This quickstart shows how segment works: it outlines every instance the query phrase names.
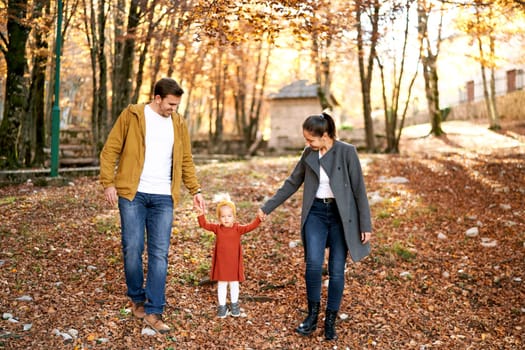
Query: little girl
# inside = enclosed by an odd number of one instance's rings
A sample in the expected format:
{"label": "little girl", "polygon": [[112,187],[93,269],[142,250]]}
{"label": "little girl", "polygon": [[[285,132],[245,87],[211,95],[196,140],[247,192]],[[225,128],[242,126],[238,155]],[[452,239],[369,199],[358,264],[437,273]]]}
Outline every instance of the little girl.
{"label": "little girl", "polygon": [[[199,226],[207,230],[215,233],[216,237],[215,246],[212,260],[211,275],[211,280],[218,281],[218,317],[225,318],[230,312],[233,317],[240,317],[240,308],[238,300],[239,296],[239,283],[245,280],[241,242],[241,235],[251,231],[258,227],[261,222],[260,217],[256,217],[249,225],[241,225],[236,222],[236,210],[235,205],[230,199],[229,195],[224,194],[217,205],[217,216],[220,224],[207,223],[204,211],[200,208],[196,208],[199,214],[198,218]],[[227,289],[228,284],[230,287],[230,295],[231,309],[229,312],[226,305]]]}

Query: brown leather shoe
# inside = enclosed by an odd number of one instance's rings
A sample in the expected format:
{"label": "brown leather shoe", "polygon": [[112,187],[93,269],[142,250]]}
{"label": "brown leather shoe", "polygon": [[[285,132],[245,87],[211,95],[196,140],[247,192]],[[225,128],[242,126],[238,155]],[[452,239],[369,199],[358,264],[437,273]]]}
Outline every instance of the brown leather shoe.
{"label": "brown leather shoe", "polygon": [[132,314],[136,317],[140,319],[143,319],[145,316],[144,302],[132,302],[132,306],[131,308]]}
{"label": "brown leather shoe", "polygon": [[169,326],[164,323],[160,314],[146,314],[144,318],[145,323],[158,333],[160,333],[164,334],[169,332],[170,330]]}

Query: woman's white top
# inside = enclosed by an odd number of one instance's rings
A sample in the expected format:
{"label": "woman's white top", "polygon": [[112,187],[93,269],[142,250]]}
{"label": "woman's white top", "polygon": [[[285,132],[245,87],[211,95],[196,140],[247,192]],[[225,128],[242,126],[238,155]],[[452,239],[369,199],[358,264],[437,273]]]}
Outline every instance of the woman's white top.
{"label": "woman's white top", "polygon": [[[329,181],[329,178],[327,174],[322,166],[320,166],[320,180],[318,189],[316,193],[316,198],[333,198],[335,197],[331,189]],[[322,156],[321,153],[319,151],[319,157],[321,160]]]}

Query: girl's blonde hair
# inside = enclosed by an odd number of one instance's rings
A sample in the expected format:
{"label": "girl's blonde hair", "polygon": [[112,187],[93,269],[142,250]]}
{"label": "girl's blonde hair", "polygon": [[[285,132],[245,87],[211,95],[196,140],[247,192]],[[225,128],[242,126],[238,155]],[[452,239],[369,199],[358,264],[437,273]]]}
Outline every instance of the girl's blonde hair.
{"label": "girl's blonde hair", "polygon": [[234,217],[236,217],[236,209],[235,205],[231,199],[229,194],[227,193],[219,193],[215,195],[214,196],[213,202],[217,202],[217,206],[216,211],[217,217],[220,217],[220,209],[225,206],[229,206],[232,209]]}

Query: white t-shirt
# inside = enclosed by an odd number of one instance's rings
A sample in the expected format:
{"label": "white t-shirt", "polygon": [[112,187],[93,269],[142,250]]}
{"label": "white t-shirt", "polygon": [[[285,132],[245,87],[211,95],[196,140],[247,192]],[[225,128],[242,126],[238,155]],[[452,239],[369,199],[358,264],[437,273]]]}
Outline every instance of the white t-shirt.
{"label": "white t-shirt", "polygon": [[[320,170],[320,181],[318,189],[316,193],[316,198],[333,198],[335,197],[331,189],[329,181],[329,178],[323,167],[321,165]],[[319,152],[319,158],[322,158],[322,156]]]}
{"label": "white t-shirt", "polygon": [[173,126],[171,117],[166,118],[158,114],[151,109],[149,105],[145,106],[145,121],[146,125],[145,140],[145,161],[138,188],[139,192],[154,194],[160,194],[171,195],[171,180],[174,138]]}

